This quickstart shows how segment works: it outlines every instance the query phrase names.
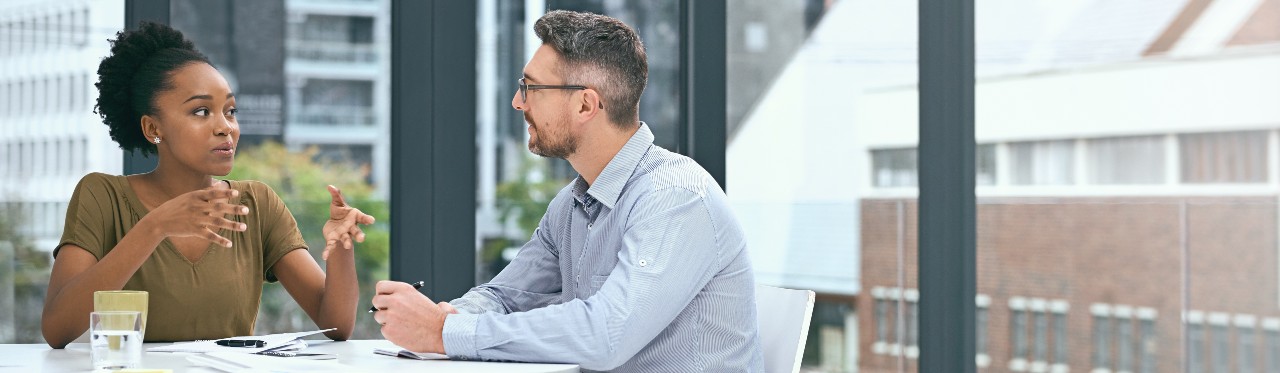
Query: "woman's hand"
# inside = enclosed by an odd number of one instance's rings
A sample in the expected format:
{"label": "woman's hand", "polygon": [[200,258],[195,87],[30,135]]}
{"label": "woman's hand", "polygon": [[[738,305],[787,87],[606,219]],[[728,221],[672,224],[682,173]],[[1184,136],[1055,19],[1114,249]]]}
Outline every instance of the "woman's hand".
{"label": "woman's hand", "polygon": [[372,224],[375,220],[372,216],[365,214],[359,210],[346,204],[338,188],[329,184],[328,189],[332,197],[330,208],[330,218],[323,227],[323,234],[327,243],[321,257],[327,261],[330,251],[340,245],[344,248],[349,250],[354,247],[354,242],[363,242],[365,238],[363,231],[359,228],[358,224]]}
{"label": "woman's hand", "polygon": [[232,189],[218,189],[208,188],[183,194],[166,202],[148,213],[143,219],[154,226],[161,237],[200,237],[225,247],[231,247],[233,242],[215,232],[220,229],[227,229],[233,231],[245,231],[247,228],[245,224],[226,219],[225,215],[248,215],[249,209],[245,206],[228,202],[239,195],[239,191]]}

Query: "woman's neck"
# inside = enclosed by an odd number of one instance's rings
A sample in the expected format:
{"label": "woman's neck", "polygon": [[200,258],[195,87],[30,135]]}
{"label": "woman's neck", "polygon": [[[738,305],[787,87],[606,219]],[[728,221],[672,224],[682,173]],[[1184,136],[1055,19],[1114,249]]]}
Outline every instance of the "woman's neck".
{"label": "woman's neck", "polygon": [[216,185],[216,180],[209,175],[198,172],[188,169],[177,169],[174,167],[167,167],[166,163],[162,159],[154,170],[147,174],[143,175],[148,182],[166,196],[165,200],[171,199],[179,195],[193,191],[207,188]]}

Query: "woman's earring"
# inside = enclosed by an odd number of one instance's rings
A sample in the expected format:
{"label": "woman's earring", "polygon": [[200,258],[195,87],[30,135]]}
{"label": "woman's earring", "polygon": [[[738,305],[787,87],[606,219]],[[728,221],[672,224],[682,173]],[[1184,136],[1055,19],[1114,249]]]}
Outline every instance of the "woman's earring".
{"label": "woman's earring", "polygon": [[153,141],[155,144],[159,144],[161,141],[162,140],[158,137],[155,137],[153,140]]}

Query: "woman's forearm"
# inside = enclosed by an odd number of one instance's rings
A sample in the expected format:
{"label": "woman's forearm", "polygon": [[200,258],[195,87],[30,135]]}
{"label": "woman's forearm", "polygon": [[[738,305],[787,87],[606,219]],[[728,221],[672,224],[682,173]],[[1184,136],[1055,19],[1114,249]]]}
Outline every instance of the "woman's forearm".
{"label": "woman's forearm", "polygon": [[88,315],[93,309],[93,292],[104,290],[120,290],[141,266],[164,238],[144,219],[132,229],[100,260],[83,269],[66,267],[59,269],[57,260],[46,295],[42,316],[42,332],[49,345],[54,348],[61,348],[80,336],[88,327]]}
{"label": "woman's forearm", "polygon": [[316,320],[319,327],[323,329],[337,328],[324,334],[334,340],[345,340],[350,338],[353,332],[357,308],[359,289],[355,266],[355,250],[336,249],[331,252],[326,263],[326,270],[325,285],[322,297],[320,317]]}

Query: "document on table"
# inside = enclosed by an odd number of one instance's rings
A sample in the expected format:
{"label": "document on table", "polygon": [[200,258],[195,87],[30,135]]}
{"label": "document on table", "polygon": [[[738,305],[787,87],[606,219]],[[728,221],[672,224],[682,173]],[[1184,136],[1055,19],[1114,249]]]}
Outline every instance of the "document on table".
{"label": "document on table", "polygon": [[441,360],[450,359],[447,355],[423,352],[413,352],[402,348],[389,342],[386,342],[386,347],[376,347],[373,352],[377,354],[396,357],[400,357],[421,360]]}
{"label": "document on table", "polygon": [[147,348],[148,352],[216,352],[221,351],[245,353],[256,353],[264,351],[286,351],[299,350],[307,346],[306,342],[300,338],[307,336],[321,333],[335,329],[331,329],[303,332],[273,334],[269,335],[226,338],[231,339],[261,340],[265,343],[263,347],[230,347],[217,345],[214,340],[175,343],[170,345]]}
{"label": "document on table", "polygon": [[357,367],[340,363],[335,360],[320,361],[291,359],[267,356],[230,352],[209,352],[207,353],[188,356],[187,360],[195,364],[227,372],[282,372],[286,373],[299,372],[311,373],[316,372],[355,372],[364,371]]}

